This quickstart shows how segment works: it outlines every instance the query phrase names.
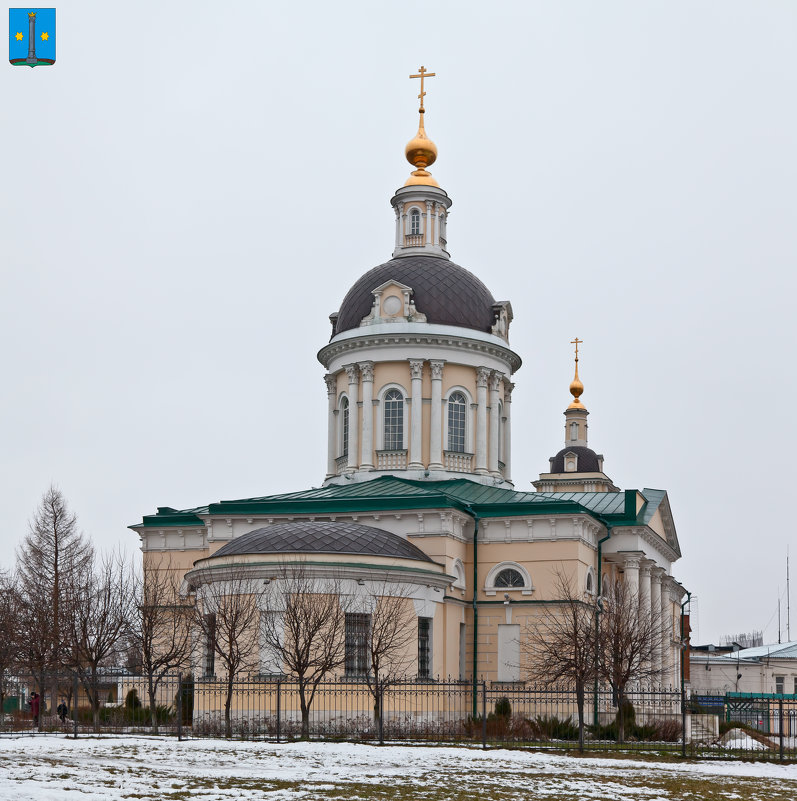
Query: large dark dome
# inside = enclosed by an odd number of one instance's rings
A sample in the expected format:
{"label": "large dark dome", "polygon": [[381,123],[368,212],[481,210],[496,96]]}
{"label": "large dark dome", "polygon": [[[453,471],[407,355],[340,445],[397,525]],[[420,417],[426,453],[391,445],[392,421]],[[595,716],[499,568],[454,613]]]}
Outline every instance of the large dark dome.
{"label": "large dark dome", "polygon": [[416,546],[399,536],[383,530],[350,522],[329,522],[295,521],[274,524],[248,532],[221,547],[211,558],[232,555],[278,553],[315,553],[372,555],[431,562],[430,558]]}
{"label": "large dark dome", "polygon": [[493,296],[483,283],[470,272],[447,259],[425,255],[395,258],[368,271],[351,288],[341,304],[333,335],[359,327],[361,320],[370,313],[374,300],[372,291],[391,278],[414,289],[413,300],[418,311],[425,315],[429,323],[466,327],[489,333],[495,320]]}
{"label": "large dark dome", "polygon": [[577,462],[577,473],[592,472],[601,472],[601,469],[598,456],[592,449],[582,446],[572,446],[564,448],[553,457],[550,470],[551,473],[565,473],[564,458],[566,453],[573,453],[578,457]]}

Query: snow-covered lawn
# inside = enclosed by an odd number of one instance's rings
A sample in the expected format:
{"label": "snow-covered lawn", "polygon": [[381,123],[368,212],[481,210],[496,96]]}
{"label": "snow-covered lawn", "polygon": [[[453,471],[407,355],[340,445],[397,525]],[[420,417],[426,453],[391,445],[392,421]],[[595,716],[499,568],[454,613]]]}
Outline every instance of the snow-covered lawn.
{"label": "snow-covered lawn", "polygon": [[179,742],[173,738],[127,737],[71,740],[61,735],[0,737],[0,801],[81,801],[135,799],[196,799],[200,801],[267,799],[294,801],[301,799],[420,799],[431,801],[446,799],[510,799],[543,798],[547,801],[593,799],[626,801],[672,799],[743,799],[747,801],[791,801],[797,797],[797,766],[733,761],[686,763],[613,758],[577,757],[530,752],[443,747],[379,746],[326,743],[284,744],[198,740]]}

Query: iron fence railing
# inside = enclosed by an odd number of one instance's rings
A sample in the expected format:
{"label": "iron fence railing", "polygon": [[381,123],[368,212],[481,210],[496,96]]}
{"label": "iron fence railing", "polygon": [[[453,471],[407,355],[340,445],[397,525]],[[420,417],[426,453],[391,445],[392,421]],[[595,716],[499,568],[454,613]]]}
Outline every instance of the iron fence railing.
{"label": "iron fence railing", "polygon": [[[363,679],[342,676],[305,687],[290,677],[268,676],[227,681],[222,678],[168,675],[150,678],[107,670],[89,681],[73,674],[50,674],[34,682],[26,679],[9,688],[0,715],[0,731],[61,732],[75,737],[96,732],[174,734],[181,738],[220,737],[282,741],[299,739],[470,744],[486,748],[504,746],[569,750],[579,748],[579,718],[575,688],[477,681],[407,679],[376,688]],[[695,758],[728,758],[797,760],[797,695],[689,692],[683,697],[678,690],[629,689],[621,710],[610,688],[587,686],[583,700],[583,746],[586,751],[659,751]],[[35,685],[40,693],[37,721],[29,690]]]}

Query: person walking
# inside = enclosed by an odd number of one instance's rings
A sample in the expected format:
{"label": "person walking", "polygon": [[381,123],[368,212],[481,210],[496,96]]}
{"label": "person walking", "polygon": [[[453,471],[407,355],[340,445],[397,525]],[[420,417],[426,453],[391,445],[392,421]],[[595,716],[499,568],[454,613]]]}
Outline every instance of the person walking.
{"label": "person walking", "polygon": [[66,719],[69,713],[67,703],[66,705],[65,699],[62,698],[57,708],[57,714],[63,725],[66,723]]}
{"label": "person walking", "polygon": [[40,706],[40,697],[38,693],[34,691],[31,695],[29,702],[31,707],[31,711],[33,716],[34,727],[38,727],[39,720]]}

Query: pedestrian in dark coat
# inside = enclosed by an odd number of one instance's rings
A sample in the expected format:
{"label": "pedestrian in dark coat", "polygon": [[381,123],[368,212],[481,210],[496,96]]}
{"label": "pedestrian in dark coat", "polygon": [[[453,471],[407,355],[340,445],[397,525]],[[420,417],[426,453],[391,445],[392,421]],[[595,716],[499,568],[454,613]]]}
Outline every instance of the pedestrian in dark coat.
{"label": "pedestrian in dark coat", "polygon": [[32,692],[29,703],[30,703],[33,718],[34,726],[38,726],[39,719],[40,705],[40,695],[36,692]]}
{"label": "pedestrian in dark coat", "polygon": [[56,711],[63,725],[66,723],[66,719],[68,715],[68,709],[67,705],[63,699],[58,706]]}

